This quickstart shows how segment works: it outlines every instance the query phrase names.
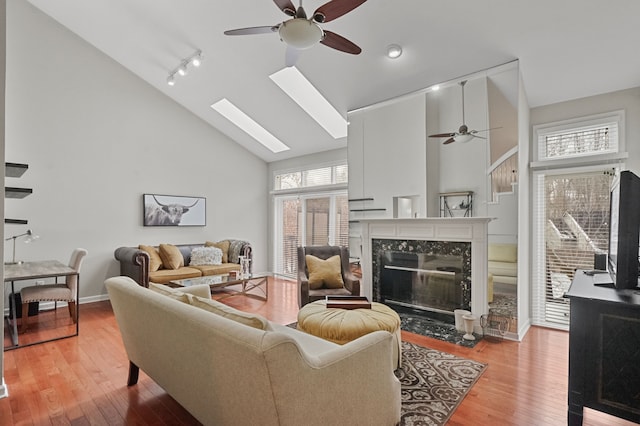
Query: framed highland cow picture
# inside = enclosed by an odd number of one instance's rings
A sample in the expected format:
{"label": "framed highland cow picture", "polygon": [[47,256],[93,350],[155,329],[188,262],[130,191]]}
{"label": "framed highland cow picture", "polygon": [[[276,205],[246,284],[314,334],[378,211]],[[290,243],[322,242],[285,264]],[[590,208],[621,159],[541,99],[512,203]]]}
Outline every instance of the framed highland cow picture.
{"label": "framed highland cow picture", "polygon": [[143,222],[144,226],[206,226],[206,199],[202,197],[178,196],[154,194],[143,194]]}

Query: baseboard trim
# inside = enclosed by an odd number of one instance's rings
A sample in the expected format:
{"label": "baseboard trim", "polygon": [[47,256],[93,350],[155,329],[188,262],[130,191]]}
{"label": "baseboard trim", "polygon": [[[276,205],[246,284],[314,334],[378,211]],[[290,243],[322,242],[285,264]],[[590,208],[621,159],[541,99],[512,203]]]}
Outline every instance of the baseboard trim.
{"label": "baseboard trim", "polygon": [[[109,300],[108,294],[101,294],[103,295],[98,295],[81,298],[79,300],[80,305],[98,302],[102,301]],[[41,310],[46,310],[53,309],[55,305],[55,302],[40,302],[39,306]],[[67,302],[58,302],[58,307],[63,307],[67,306]],[[5,307],[4,312],[4,316],[9,315],[9,307]]]}

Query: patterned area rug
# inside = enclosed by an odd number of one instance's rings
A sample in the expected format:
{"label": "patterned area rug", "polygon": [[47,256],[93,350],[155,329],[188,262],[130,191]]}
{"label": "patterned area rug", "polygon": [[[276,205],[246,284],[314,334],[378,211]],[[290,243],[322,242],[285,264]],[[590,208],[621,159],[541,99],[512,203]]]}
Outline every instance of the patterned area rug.
{"label": "patterned area rug", "polygon": [[406,342],[402,342],[403,349],[402,360],[402,367],[394,371],[401,383],[402,401],[402,412],[401,425],[411,426],[426,425],[444,425],[486,368],[484,364]]}
{"label": "patterned area rug", "polygon": [[[401,393],[402,401],[400,426],[436,426],[445,425],[447,421],[486,368],[486,364],[481,363],[436,350],[423,347],[407,342],[402,342],[402,367],[394,371],[401,384]],[[296,328],[297,323],[295,322],[286,326]]]}

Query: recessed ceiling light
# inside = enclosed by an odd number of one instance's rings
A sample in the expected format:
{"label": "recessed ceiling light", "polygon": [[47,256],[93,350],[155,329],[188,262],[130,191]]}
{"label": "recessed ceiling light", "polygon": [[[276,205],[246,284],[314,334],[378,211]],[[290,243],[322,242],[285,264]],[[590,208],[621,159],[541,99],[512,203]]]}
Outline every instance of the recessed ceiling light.
{"label": "recessed ceiling light", "polygon": [[392,44],[387,47],[387,56],[392,59],[396,59],[402,55],[402,47],[397,44]]}
{"label": "recessed ceiling light", "polygon": [[335,139],[342,138],[347,136],[347,124],[346,120],[310,82],[305,77],[296,67],[287,67],[269,76],[271,79],[308,114],[316,121]]}
{"label": "recessed ceiling light", "polygon": [[226,118],[274,153],[282,152],[291,149],[278,139],[224,97],[223,99],[211,105],[211,107]]}
{"label": "recessed ceiling light", "polygon": [[433,91],[437,91],[441,88],[440,87],[439,85],[436,85],[432,86],[431,90]]}

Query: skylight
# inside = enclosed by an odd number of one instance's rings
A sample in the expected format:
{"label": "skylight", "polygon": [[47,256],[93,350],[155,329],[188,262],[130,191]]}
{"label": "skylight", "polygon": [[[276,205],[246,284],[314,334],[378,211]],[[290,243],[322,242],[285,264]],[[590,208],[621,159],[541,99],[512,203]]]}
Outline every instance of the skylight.
{"label": "skylight", "polygon": [[287,67],[269,76],[272,80],[306,112],[316,121],[335,139],[342,138],[347,136],[347,121],[322,95],[304,76],[296,67]]}
{"label": "skylight", "polygon": [[223,99],[211,105],[211,107],[226,118],[274,153],[285,151],[291,149],[278,139],[224,97]]}

